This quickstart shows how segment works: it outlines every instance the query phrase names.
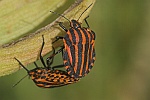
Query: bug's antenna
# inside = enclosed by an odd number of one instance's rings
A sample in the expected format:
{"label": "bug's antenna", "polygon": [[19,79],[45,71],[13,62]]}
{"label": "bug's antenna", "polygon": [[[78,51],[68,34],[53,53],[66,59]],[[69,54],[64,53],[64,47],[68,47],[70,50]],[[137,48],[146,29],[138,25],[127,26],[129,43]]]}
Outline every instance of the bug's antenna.
{"label": "bug's antenna", "polygon": [[20,79],[17,83],[12,86],[13,87],[14,87],[21,82],[24,78],[28,76],[28,73],[27,75]]}
{"label": "bug's antenna", "polygon": [[78,21],[85,12],[91,7],[93,3],[92,3],[82,12],[77,21]]}
{"label": "bug's antenna", "polygon": [[49,11],[52,13],[60,16],[64,18],[69,21],[70,24],[70,20],[68,19],[64,16],[56,12],[52,11]]}
{"label": "bug's antenna", "polygon": [[18,61],[19,65],[21,65],[28,73],[29,71],[18,59],[14,57],[14,59]]}

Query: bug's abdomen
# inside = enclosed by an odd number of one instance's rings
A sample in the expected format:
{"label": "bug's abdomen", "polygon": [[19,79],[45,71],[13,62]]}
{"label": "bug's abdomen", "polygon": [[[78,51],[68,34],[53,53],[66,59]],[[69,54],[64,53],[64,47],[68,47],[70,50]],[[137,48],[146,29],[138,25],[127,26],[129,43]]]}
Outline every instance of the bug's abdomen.
{"label": "bug's abdomen", "polygon": [[29,73],[31,77],[35,84],[39,87],[47,88],[51,88],[58,87],[70,84],[75,83],[80,80],[78,79],[77,79],[73,77],[72,77],[69,75],[68,74],[66,71],[60,70],[56,70],[40,69],[36,69],[36,71],[35,69],[33,73],[33,71],[29,71],[31,72]]}
{"label": "bug's abdomen", "polygon": [[80,78],[86,75],[90,70],[93,66],[95,59],[95,52],[94,45],[95,39],[95,35],[93,35],[93,33],[89,31],[85,28],[79,28],[75,29],[71,28],[67,33],[67,34],[64,38],[64,46],[65,46],[63,58],[64,58],[64,64],[67,70],[68,74],[76,78]]}

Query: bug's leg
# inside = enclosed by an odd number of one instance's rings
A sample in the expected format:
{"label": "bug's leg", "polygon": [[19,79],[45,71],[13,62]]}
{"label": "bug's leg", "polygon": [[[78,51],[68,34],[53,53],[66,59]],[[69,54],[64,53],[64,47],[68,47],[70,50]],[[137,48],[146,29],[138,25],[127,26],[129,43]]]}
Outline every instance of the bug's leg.
{"label": "bug's leg", "polygon": [[54,54],[56,55],[60,53],[61,51],[63,56],[63,52],[64,46],[60,46],[62,47]]}
{"label": "bug's leg", "polygon": [[65,38],[61,36],[56,36],[55,39],[56,37],[55,41],[52,42],[52,44],[58,41],[59,40]]}
{"label": "bug's leg", "polygon": [[36,63],[35,61],[34,64],[36,67],[37,68],[39,68],[37,64]]}
{"label": "bug's leg", "polygon": [[63,56],[63,52],[64,46],[61,46],[61,51],[62,49],[61,53],[62,51],[62,58]]}
{"label": "bug's leg", "polygon": [[65,31],[67,32],[68,31],[64,25],[63,26],[62,22],[59,22],[59,26]]}
{"label": "bug's leg", "polygon": [[53,46],[52,47],[53,51],[52,55],[51,55],[46,59],[47,67],[51,67],[49,66],[53,63],[55,52],[55,50]]}
{"label": "bug's leg", "polygon": [[88,25],[87,18],[90,16],[87,16],[84,20],[87,26],[87,28],[90,28],[89,23]]}
{"label": "bug's leg", "polygon": [[55,68],[60,68],[64,67],[64,64],[60,64],[62,65],[57,65],[52,67],[53,71]]}
{"label": "bug's leg", "polygon": [[63,52],[64,46],[55,53],[55,49],[53,47],[53,54],[46,59],[46,61],[49,68],[50,66],[53,62],[54,56],[61,52]]}
{"label": "bug's leg", "polygon": [[45,43],[44,40],[44,36],[42,35],[43,40],[40,52],[40,59],[42,63],[44,66],[45,68],[46,66],[46,65],[42,56],[42,51]]}

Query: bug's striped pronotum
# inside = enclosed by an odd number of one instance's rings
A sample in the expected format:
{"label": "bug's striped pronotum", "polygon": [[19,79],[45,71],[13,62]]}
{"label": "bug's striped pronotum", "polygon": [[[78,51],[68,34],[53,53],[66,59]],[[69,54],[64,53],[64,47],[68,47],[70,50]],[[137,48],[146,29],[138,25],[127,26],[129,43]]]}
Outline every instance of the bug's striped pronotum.
{"label": "bug's striped pronotum", "polygon": [[[61,37],[57,36],[56,39],[53,43],[59,40],[59,39],[63,39],[63,45],[65,46],[61,47],[64,49],[61,49],[62,51],[64,65],[69,75],[76,78],[80,78],[84,76],[89,73],[89,72],[93,66],[95,61],[95,34],[90,28],[88,23],[86,19],[89,17],[87,17],[84,19],[86,24],[87,24],[87,27],[81,27],[81,23],[77,21],[81,18],[81,17],[84,13],[92,4],[91,4],[82,12],[78,19],[78,20],[71,20],[71,21],[64,16],[55,12],[51,11],[49,11],[60,16],[64,18],[69,21],[70,25],[70,28],[68,29],[66,29],[62,22],[59,22],[60,27],[65,31],[66,31],[66,35],[63,37]],[[52,58],[47,58],[47,63],[50,59]],[[58,52],[60,52],[59,50]]]}
{"label": "bug's striped pronotum", "polygon": [[[26,70],[28,74],[34,82],[38,87],[49,88],[59,87],[62,86],[74,83],[80,80],[70,76],[66,71],[55,69],[57,67],[63,67],[60,65],[52,67],[50,67],[53,62],[54,56],[50,58],[52,59],[50,61],[49,59],[48,65],[46,65],[41,54],[44,46],[44,38],[43,36],[43,41],[42,46],[40,52],[40,59],[44,67],[38,67],[38,66],[34,61],[34,63],[36,67],[37,68],[35,68],[31,70],[28,70],[16,57],[15,59],[19,64],[20,66]],[[23,78],[21,80],[14,85],[15,87]],[[53,53],[52,56],[55,52],[55,49]]]}

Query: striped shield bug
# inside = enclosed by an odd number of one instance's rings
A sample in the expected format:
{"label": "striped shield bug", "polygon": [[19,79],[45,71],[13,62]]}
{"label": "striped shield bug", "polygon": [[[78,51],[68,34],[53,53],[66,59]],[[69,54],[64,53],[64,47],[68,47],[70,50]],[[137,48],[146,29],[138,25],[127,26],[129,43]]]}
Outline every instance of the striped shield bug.
{"label": "striped shield bug", "polygon": [[[26,70],[28,74],[36,85],[39,87],[47,88],[51,88],[58,87],[70,84],[75,83],[78,81],[80,80],[70,76],[66,71],[55,69],[56,68],[60,67],[64,67],[64,64],[63,66],[61,65],[50,67],[53,62],[54,57],[53,54],[55,54],[55,51],[53,47],[53,53],[51,59],[47,64],[47,66],[45,63],[43,58],[41,54],[44,46],[44,37],[42,36],[43,37],[43,41],[42,46],[40,52],[40,60],[44,67],[39,67],[34,61],[34,63],[36,67],[37,68],[35,68],[31,70],[28,70],[16,57],[15,59],[19,64],[20,66]],[[26,77],[27,75],[23,78],[13,86],[13,87],[17,85],[20,81]]]}
{"label": "striped shield bug", "polygon": [[[79,78],[83,77],[87,74],[89,73],[89,72],[92,68],[94,64],[95,60],[95,33],[91,30],[87,21],[87,18],[90,16],[87,16],[84,20],[87,25],[87,27],[82,27],[80,22],[78,22],[81,17],[84,13],[92,4],[90,4],[81,14],[77,20],[72,19],[71,21],[64,16],[58,13],[51,11],[49,11],[60,16],[66,19],[70,23],[70,27],[69,29],[65,28],[65,27],[62,22],[59,22],[59,26],[66,32],[66,35],[63,37],[57,36],[55,41],[52,43],[54,43],[60,39],[64,40],[63,41],[63,46],[61,50],[62,50],[63,59],[64,65],[69,75],[73,76],[71,77]],[[49,62],[50,58],[47,58],[47,62]],[[60,52],[59,50],[58,52]]]}

